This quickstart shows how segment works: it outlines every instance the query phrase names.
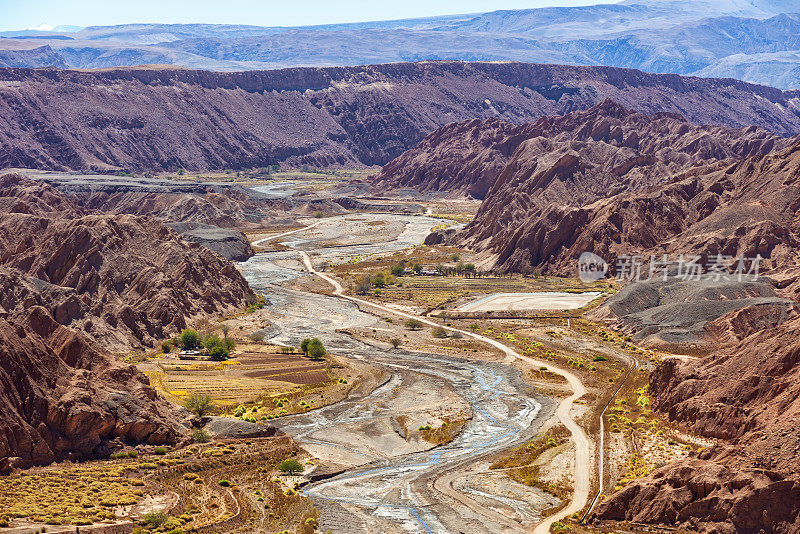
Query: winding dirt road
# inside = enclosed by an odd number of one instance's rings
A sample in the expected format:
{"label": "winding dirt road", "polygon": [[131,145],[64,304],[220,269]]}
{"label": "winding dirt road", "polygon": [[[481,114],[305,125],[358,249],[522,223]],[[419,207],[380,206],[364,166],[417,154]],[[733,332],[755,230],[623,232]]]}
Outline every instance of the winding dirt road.
{"label": "winding dirt road", "polygon": [[[450,327],[443,328],[481,341],[502,350],[507,356],[505,363],[518,359],[535,366],[547,366],[548,370],[564,377],[567,381],[573,393],[559,403],[554,416],[570,431],[575,448],[576,457],[574,479],[574,489],[570,503],[564,509],[540,522],[533,530],[533,534],[547,534],[553,523],[569,516],[585,507],[589,499],[590,485],[590,474],[592,467],[591,449],[589,439],[583,429],[576,423],[571,414],[573,403],[586,393],[586,388],[577,375],[565,370],[554,366],[549,362],[519,354],[510,347],[496,340],[471,332]],[[331,284],[334,288],[334,294],[341,298],[391,314],[409,319],[416,319],[430,326],[443,326],[426,318],[406,313],[362,299],[344,294],[344,289],[337,280],[315,269],[309,255],[304,251],[300,251],[303,262],[307,270]]]}

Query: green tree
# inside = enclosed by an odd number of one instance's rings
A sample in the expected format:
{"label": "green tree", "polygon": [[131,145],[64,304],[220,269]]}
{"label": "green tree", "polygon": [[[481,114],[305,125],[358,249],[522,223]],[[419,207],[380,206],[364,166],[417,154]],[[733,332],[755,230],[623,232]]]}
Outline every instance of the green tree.
{"label": "green tree", "polygon": [[415,331],[413,330],[418,330],[422,328],[422,323],[420,320],[411,318],[406,321],[406,327],[410,330]]}
{"label": "green tree", "polygon": [[236,341],[232,338],[225,338],[223,341],[223,345],[227,348],[229,352],[231,352],[235,349],[236,345]]}
{"label": "green tree", "polygon": [[204,345],[207,350],[212,350],[218,346],[224,346],[222,341],[219,337],[215,336],[211,336],[205,341]]}
{"label": "green tree", "polygon": [[184,349],[190,350],[195,349],[200,347],[200,337],[196,330],[186,329],[181,333],[181,343]]}
{"label": "green tree", "polygon": [[311,342],[311,338],[304,338],[300,344],[300,348],[304,355],[308,356],[309,352],[309,346]]}
{"label": "green tree", "polygon": [[303,472],[304,468],[302,464],[295,459],[291,458],[285,460],[278,465],[278,470],[291,476],[292,475]]}
{"label": "green tree", "polygon": [[229,355],[229,351],[225,346],[221,345],[217,345],[212,348],[210,352],[210,356],[211,360],[216,361],[224,361],[228,359]]}
{"label": "green tree", "polygon": [[402,342],[401,339],[397,338],[393,338],[389,340],[391,341],[390,342],[394,349],[398,349]]}
{"label": "green tree", "polygon": [[448,337],[448,333],[446,329],[440,326],[437,326],[432,329],[431,333],[433,337],[438,338],[446,338]]}
{"label": "green tree", "polygon": [[386,274],[382,272],[379,272],[373,277],[372,282],[375,287],[381,288],[385,286],[387,282],[386,279]]}
{"label": "green tree", "polygon": [[308,349],[308,354],[312,359],[317,360],[321,359],[325,356],[327,352],[322,342],[318,338],[314,338],[309,342]]}
{"label": "green tree", "polygon": [[393,266],[391,271],[392,275],[397,276],[402,276],[405,270],[405,268],[403,264],[398,264],[394,266]]}
{"label": "green tree", "polygon": [[415,263],[413,266],[413,270],[415,273],[415,274],[419,275],[422,269],[422,265],[418,263]]}
{"label": "green tree", "polygon": [[207,415],[215,407],[212,399],[209,395],[200,393],[194,393],[185,399],[184,405],[189,411],[200,417]]}

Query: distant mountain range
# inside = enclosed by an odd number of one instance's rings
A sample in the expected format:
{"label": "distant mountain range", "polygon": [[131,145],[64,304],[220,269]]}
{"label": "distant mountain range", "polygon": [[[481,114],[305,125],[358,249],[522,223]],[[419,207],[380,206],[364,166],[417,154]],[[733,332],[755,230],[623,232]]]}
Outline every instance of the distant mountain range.
{"label": "distant mountain range", "polygon": [[516,61],[578,65],[602,65],[635,68],[650,72],[715,77],[730,77],[787,89],[800,88],[800,0],[625,0],[619,3],[579,7],[515,10],[403,20],[301,27],[272,27],[202,24],[137,24],[102,27],[88,27],[78,31],[35,31],[0,32],[0,66],[24,67],[99,68],[148,64],[168,64],[191,68],[230,71],[302,66],[340,66],[441,59],[472,61]]}

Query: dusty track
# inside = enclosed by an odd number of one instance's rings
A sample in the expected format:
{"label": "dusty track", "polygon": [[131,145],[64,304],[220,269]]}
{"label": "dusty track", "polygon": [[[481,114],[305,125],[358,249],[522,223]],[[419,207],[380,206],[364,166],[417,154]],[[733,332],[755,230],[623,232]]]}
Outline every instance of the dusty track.
{"label": "dusty track", "polygon": [[[507,356],[507,362],[517,359],[525,361],[534,366],[547,366],[550,371],[564,377],[573,391],[572,395],[562,400],[557,407],[555,415],[558,419],[570,432],[575,446],[576,460],[574,478],[574,491],[569,505],[557,513],[547,518],[534,528],[533,534],[547,534],[553,523],[583,509],[588,502],[590,487],[590,474],[592,467],[589,439],[584,431],[575,421],[570,414],[574,401],[586,394],[586,388],[577,375],[563,369],[553,366],[551,362],[547,362],[519,354],[510,347],[493,339],[467,331],[445,326],[446,329],[481,341],[502,350]],[[338,281],[323,273],[316,271],[306,251],[300,251],[307,270],[325,280],[333,286],[335,295],[353,302],[404,318],[414,318],[430,326],[442,326],[425,318],[402,312],[369,301],[344,294],[344,289]]]}
{"label": "dusty track", "polygon": [[[589,479],[592,468],[589,440],[571,414],[573,402],[587,392],[579,378],[570,372],[520,354],[504,344],[481,335],[449,328],[500,350],[506,357],[499,363],[473,362],[432,354],[393,351],[361,342],[337,331],[353,327],[382,328],[373,310],[440,326],[429,320],[346,295],[338,281],[315,269],[307,251],[314,253],[316,261],[404,249],[417,243],[427,234],[426,225],[439,223],[427,217],[404,217],[406,228],[398,235],[382,235],[382,242],[350,240],[352,246],[331,245],[347,228],[342,216],[316,221],[308,235],[302,234],[308,227],[268,237],[267,241],[294,234],[288,246],[295,250],[260,254],[241,266],[249,282],[269,299],[274,320],[264,333],[273,341],[296,345],[304,336],[317,335],[334,351],[378,365],[392,373],[392,380],[368,396],[356,395],[341,403],[300,416],[282,418],[278,424],[314,454],[351,467],[344,475],[310,486],[306,491],[323,512],[323,529],[336,533],[379,532],[547,532],[553,522],[585,507],[589,497]],[[525,442],[536,434],[544,421],[553,417],[572,432],[576,453],[575,491],[566,509],[542,521],[539,510],[551,507],[531,488],[519,485],[517,498],[503,497],[505,487],[515,484],[496,472],[500,493],[482,494],[478,480],[490,475],[481,459]],[[416,397],[398,409],[397,400],[421,389],[439,393],[438,403],[470,403],[475,417],[453,443],[427,452],[397,441],[394,431],[387,431],[390,416],[409,412],[424,413],[427,404]],[[545,398],[538,407],[517,369],[511,365],[516,359],[537,367],[544,365],[565,377],[571,395],[556,405]],[[301,276],[306,270],[333,285],[335,297],[286,289],[279,282]]]}

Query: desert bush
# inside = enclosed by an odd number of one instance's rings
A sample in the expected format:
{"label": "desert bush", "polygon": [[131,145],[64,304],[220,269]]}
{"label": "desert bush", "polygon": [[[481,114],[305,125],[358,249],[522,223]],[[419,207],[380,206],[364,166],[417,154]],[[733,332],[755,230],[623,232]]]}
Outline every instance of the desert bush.
{"label": "desert bush", "polygon": [[406,327],[410,330],[414,331],[415,330],[420,330],[422,327],[422,323],[420,320],[411,318],[413,319],[408,319],[406,322]]}
{"label": "desert bush", "polygon": [[396,349],[401,345],[402,341],[398,338],[392,338],[390,341],[391,345]]}
{"label": "desert bush", "polygon": [[172,349],[172,342],[170,341],[164,341],[166,342],[162,342],[161,347],[162,353],[166,354],[170,353]]}
{"label": "desert bush", "polygon": [[387,277],[385,272],[379,272],[373,277],[372,282],[375,287],[380,288],[387,286]]}
{"label": "desert bush", "polygon": [[218,346],[223,346],[223,340],[217,336],[211,336],[205,340],[204,345],[206,349],[211,350]]}
{"label": "desert bush", "polygon": [[142,518],[140,522],[142,525],[148,528],[158,528],[165,524],[170,517],[163,511],[153,511],[145,514]]}
{"label": "desert bush", "polygon": [[442,339],[448,337],[448,333],[446,329],[442,328],[444,327],[437,326],[432,329],[431,334],[434,338]]}
{"label": "desert bush", "polygon": [[318,360],[324,357],[327,352],[322,342],[318,338],[314,338],[310,340],[307,349],[308,354],[313,360]]}
{"label": "desert bush", "polygon": [[367,275],[360,279],[356,285],[355,289],[357,294],[362,295],[367,295],[372,287],[372,278]]}
{"label": "desert bush", "polygon": [[223,487],[230,487],[231,485],[232,484],[228,481],[229,480],[223,479],[219,481],[218,484]]}
{"label": "desert bush", "polygon": [[264,334],[260,332],[254,332],[248,336],[250,340],[254,341],[255,342],[263,342],[265,338]]}
{"label": "desert bush", "polygon": [[199,428],[197,428],[192,431],[191,436],[194,441],[198,443],[205,443],[209,442],[211,438],[210,434],[206,431]]}
{"label": "desert bush", "polygon": [[167,450],[165,447],[159,446],[161,447],[156,447],[154,450],[154,454],[159,455],[166,455],[168,451]]}

